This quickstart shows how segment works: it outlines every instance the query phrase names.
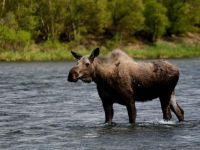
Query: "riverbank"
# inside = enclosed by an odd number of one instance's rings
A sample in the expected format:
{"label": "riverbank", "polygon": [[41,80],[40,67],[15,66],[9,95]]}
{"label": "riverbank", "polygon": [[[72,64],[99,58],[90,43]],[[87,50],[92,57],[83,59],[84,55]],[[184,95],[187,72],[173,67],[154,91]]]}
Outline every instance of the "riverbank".
{"label": "riverbank", "polygon": [[[136,44],[125,46],[117,46],[121,49],[127,52],[131,57],[141,59],[157,59],[162,58],[166,59],[173,58],[187,58],[200,57],[200,44],[198,43],[189,44],[183,43],[178,43],[166,42],[160,41],[153,45],[141,44]],[[69,61],[74,59],[71,55],[70,51],[71,49],[75,50],[77,49],[79,53],[83,54],[88,54],[95,46],[92,47],[87,49],[86,48],[82,46],[78,46],[75,48],[70,48],[66,45],[62,45],[56,46],[55,45],[50,48],[44,47],[37,48],[39,47],[35,46],[32,46],[20,51],[20,50],[15,51],[9,50],[1,50],[0,53],[0,61],[12,62],[21,61]],[[101,51],[101,56],[105,55],[115,48],[108,48],[101,46],[100,45]]]}
{"label": "riverbank", "polygon": [[200,44],[191,44],[175,43],[177,44],[172,43],[160,42],[162,43],[157,43],[159,44],[148,46],[150,45],[145,45],[143,49],[136,50],[128,49],[126,51],[130,56],[134,58],[145,59],[159,59],[164,58],[162,59],[179,58],[191,58],[200,57]]}

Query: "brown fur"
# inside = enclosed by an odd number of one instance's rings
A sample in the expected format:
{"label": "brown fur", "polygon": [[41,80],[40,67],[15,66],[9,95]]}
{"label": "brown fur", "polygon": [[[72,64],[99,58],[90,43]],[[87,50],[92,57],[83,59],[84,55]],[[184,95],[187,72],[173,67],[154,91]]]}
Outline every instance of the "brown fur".
{"label": "brown fur", "polygon": [[97,85],[97,89],[100,97],[102,101],[105,113],[105,123],[112,123],[113,113],[113,103],[118,103],[126,106],[128,111],[129,119],[129,123],[135,123],[136,114],[135,101],[146,101],[151,100],[155,98],[159,98],[160,100],[163,113],[163,117],[166,121],[171,119],[171,110],[175,113],[180,122],[184,120],[184,112],[176,102],[175,98],[175,94],[174,90],[179,78],[179,72],[178,68],[171,64],[165,61],[161,60],[147,63],[141,62],[136,62],[125,53],[123,51],[117,50],[114,51],[104,59],[95,58],[95,53],[98,54],[98,49],[93,51],[90,57],[81,57],[77,65],[73,67],[69,73],[68,80],[74,82],[79,79],[85,82],[89,82],[94,81]]}

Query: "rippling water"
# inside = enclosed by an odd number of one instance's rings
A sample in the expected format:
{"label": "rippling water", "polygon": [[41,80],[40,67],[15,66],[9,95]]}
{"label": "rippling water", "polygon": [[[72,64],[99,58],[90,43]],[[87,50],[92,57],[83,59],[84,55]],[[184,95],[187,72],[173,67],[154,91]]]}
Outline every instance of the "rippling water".
{"label": "rippling water", "polygon": [[182,106],[185,111],[185,122],[181,123],[177,123],[177,119],[174,115],[172,121],[166,122],[162,121],[162,115],[159,101],[155,100],[150,102],[136,104],[137,110],[137,123],[134,128],[129,125],[128,120],[127,112],[124,106],[114,104],[115,115],[114,118],[115,126],[107,126],[103,124],[104,120],[104,114],[100,99],[96,91],[96,87],[94,83],[90,84],[79,82],[75,84],[67,82],[67,75],[72,63],[61,62],[57,63],[0,63],[0,149],[8,150],[13,150],[44,149],[48,150],[63,149],[96,150],[109,149],[122,150],[139,149],[143,150],[156,149],[199,149],[200,145],[200,77],[200,59],[193,59],[189,60],[169,60],[173,63],[179,66],[181,71],[181,75],[180,80],[176,89],[177,99],[178,103]]}

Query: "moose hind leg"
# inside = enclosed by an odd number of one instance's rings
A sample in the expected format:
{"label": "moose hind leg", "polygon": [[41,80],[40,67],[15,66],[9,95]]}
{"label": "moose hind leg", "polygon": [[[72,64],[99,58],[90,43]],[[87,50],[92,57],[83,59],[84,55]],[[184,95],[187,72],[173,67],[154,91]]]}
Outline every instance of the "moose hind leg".
{"label": "moose hind leg", "polygon": [[167,121],[169,121],[172,117],[171,111],[170,108],[170,97],[172,96],[166,95],[165,96],[161,96],[160,98],[161,106],[163,114],[163,119]]}
{"label": "moose hind leg", "polygon": [[179,121],[184,121],[184,112],[182,108],[177,104],[176,99],[175,92],[173,92],[171,96],[170,103],[170,107],[171,109],[177,117]]}

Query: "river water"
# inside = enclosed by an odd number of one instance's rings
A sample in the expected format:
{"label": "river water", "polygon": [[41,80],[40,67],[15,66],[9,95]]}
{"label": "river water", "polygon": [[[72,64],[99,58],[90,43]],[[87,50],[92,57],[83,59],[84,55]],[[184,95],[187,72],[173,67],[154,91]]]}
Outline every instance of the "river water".
{"label": "river water", "polygon": [[102,150],[106,149],[113,150],[133,150],[178,149],[200,149],[200,59],[182,59],[178,60],[168,60],[180,67],[181,76],[176,89],[177,99],[178,102],[185,112],[185,121],[178,124],[177,119],[174,115],[171,121],[167,122],[163,122],[159,99],[153,101],[142,103],[136,103],[137,111],[136,127],[131,127],[128,122],[128,115],[125,107],[117,104],[114,105],[115,115],[113,121],[117,124],[113,126],[103,125],[104,119],[104,114],[101,102],[97,93],[95,83],[88,84],[80,82],[74,83],[67,82],[67,78],[68,72],[73,63],[62,62],[50,63],[52,62],[22,63],[0,63],[0,149],[7,150],[59,150],[63,149],[76,150]]}

